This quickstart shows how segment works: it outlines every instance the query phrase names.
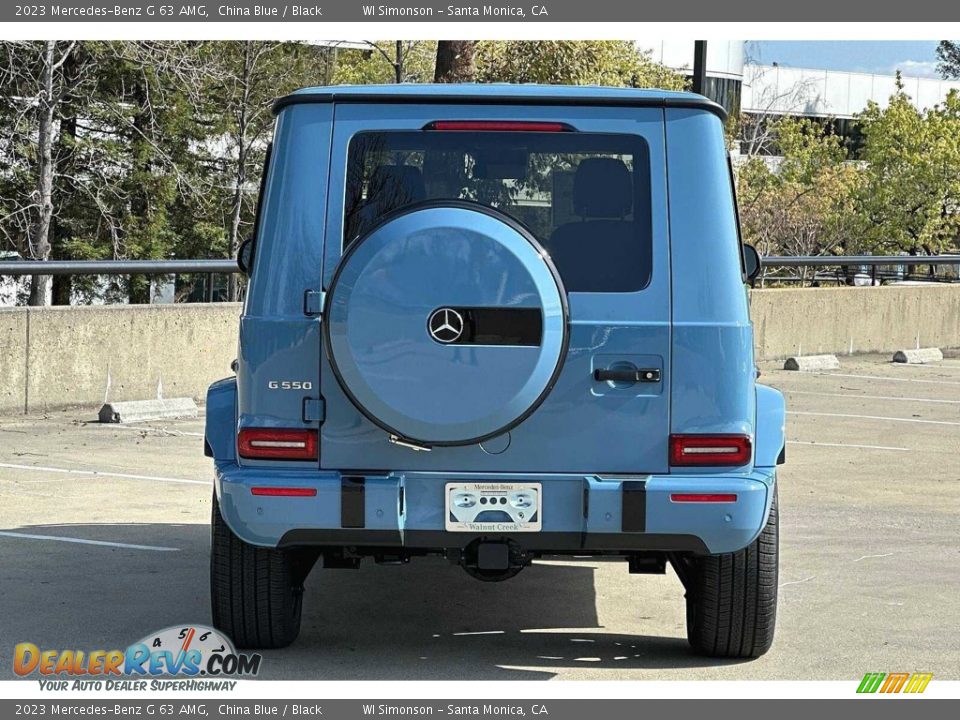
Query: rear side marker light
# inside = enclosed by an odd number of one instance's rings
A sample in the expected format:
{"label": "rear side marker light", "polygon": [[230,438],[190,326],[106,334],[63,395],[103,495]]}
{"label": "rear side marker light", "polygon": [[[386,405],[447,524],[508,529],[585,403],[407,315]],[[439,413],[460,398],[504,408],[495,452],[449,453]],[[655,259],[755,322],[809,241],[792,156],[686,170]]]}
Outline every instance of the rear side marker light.
{"label": "rear side marker light", "polygon": [[317,460],[317,430],[262,428],[245,428],[240,430],[238,438],[239,453],[242,458],[286,460]]}
{"label": "rear side marker light", "polygon": [[251,488],[251,493],[256,496],[293,497],[313,497],[317,495],[317,490],[314,488],[292,487],[274,487],[269,486],[265,487],[255,487]]}
{"label": "rear side marker light", "polygon": [[675,493],[670,496],[671,502],[682,503],[733,503],[737,501],[737,494],[719,494],[685,493]]}
{"label": "rear side marker light", "polygon": [[500,121],[446,120],[431,122],[424,127],[425,130],[450,131],[502,131],[525,132],[564,132],[573,131],[572,127],[564,123],[552,122],[524,121]]}
{"label": "rear side marker light", "polygon": [[752,449],[750,437],[745,435],[670,435],[670,464],[674,466],[743,466],[751,460]]}

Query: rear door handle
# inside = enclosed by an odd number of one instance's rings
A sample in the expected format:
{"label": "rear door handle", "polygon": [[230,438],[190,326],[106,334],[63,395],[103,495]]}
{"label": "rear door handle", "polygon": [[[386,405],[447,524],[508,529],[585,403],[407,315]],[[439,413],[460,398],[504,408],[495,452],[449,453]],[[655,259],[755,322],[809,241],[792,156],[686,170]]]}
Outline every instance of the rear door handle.
{"label": "rear door handle", "polygon": [[596,381],[633,382],[656,383],[661,381],[661,373],[660,369],[654,368],[639,368],[634,370],[618,369],[595,369],[593,374]]}

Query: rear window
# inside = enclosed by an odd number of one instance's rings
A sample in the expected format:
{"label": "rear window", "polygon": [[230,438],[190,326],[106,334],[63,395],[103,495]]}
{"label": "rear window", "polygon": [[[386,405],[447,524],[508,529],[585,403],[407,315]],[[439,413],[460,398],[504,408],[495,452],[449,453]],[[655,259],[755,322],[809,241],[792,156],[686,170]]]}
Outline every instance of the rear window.
{"label": "rear window", "polygon": [[409,205],[429,201],[468,200],[495,208],[525,225],[550,254],[568,292],[626,292],[640,290],[649,283],[651,271],[650,167],[648,147],[640,136],[567,132],[480,132],[426,130],[358,133],[349,146],[344,222],[344,247],[365,234],[385,215]]}

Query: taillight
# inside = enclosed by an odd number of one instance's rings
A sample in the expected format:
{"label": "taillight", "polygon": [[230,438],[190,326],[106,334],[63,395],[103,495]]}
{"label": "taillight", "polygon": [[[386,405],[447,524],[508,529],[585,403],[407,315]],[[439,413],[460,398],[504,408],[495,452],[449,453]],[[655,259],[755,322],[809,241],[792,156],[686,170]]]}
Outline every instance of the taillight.
{"label": "taillight", "polygon": [[317,495],[317,491],[315,488],[295,487],[261,486],[263,487],[251,487],[251,493],[256,496],[289,497],[313,497]]}
{"label": "taillight", "polygon": [[488,121],[466,120],[443,120],[429,123],[423,128],[427,130],[448,131],[469,131],[546,132],[565,132],[574,130],[571,126],[564,123],[554,122],[526,121]]}
{"label": "taillight", "polygon": [[248,428],[244,428],[239,431],[238,443],[240,457],[251,459],[300,460],[312,460],[317,459],[318,434],[316,430],[304,429]]}
{"label": "taillight", "polygon": [[751,441],[749,436],[728,434],[714,435],[684,435],[670,435],[670,463],[674,466],[739,466],[747,464],[751,457]]}
{"label": "taillight", "polygon": [[673,493],[670,497],[671,501],[677,503],[733,503],[737,501],[737,495],[729,493]]}

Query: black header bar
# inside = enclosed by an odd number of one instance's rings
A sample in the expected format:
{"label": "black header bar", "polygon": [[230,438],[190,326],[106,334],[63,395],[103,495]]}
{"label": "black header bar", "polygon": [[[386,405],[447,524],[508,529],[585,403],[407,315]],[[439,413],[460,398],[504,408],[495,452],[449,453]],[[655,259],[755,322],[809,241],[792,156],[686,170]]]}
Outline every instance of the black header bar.
{"label": "black header bar", "polygon": [[960,3],[946,3],[941,0],[914,0],[909,3],[895,3],[890,0],[838,3],[827,0],[773,3],[768,0],[728,0],[724,2],[693,0],[681,3],[647,2],[627,2],[621,0],[506,0],[484,3],[467,0],[453,3],[433,0],[319,0],[315,2],[288,2],[284,0],[234,0],[230,2],[165,2],[154,0],[37,0],[33,2],[4,2],[0,8],[0,22],[248,22],[328,23],[347,22],[448,22],[469,24],[475,22],[718,22],[801,22],[805,21],[854,22],[874,21],[917,22],[946,22],[960,20]]}

